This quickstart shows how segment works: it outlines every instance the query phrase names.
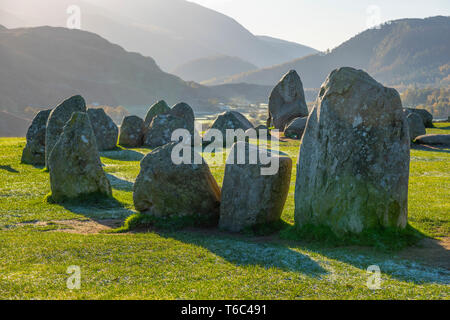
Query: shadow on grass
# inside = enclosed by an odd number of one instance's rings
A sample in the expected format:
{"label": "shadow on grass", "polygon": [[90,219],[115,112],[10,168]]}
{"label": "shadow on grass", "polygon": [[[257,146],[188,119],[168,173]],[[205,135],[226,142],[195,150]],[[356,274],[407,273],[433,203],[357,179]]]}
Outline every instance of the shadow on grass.
{"label": "shadow on grass", "polygon": [[441,152],[446,153],[450,153],[450,148],[441,146],[434,146],[415,144],[416,143],[412,144],[411,149],[423,151]]}
{"label": "shadow on grass", "polygon": [[117,148],[114,150],[110,151],[106,151],[100,152],[100,156],[106,158],[113,160],[128,161],[141,161],[142,159],[145,155],[139,152],[133,150]]}
{"label": "shadow on grass", "polygon": [[111,187],[114,189],[122,191],[133,191],[133,189],[134,183],[123,179],[121,179],[111,174],[106,173],[107,177],[111,184]]}
{"label": "shadow on grass", "polygon": [[[381,272],[401,281],[420,283],[450,284],[450,269],[443,267],[441,263],[429,263],[426,254],[422,256],[416,250],[427,237],[420,231],[409,225],[404,231],[389,230],[379,230],[375,229],[367,231],[359,235],[346,235],[341,238],[336,237],[328,228],[307,226],[299,230],[292,226],[281,231],[280,236],[283,240],[295,241],[292,246],[315,252],[328,258],[346,263],[365,271],[369,266],[376,265],[380,267]],[[435,256],[439,259],[450,259],[449,253],[443,246],[435,246]],[[427,253],[427,248],[423,248],[423,253]],[[413,254],[403,254],[409,251]]]}
{"label": "shadow on grass", "polygon": [[[274,268],[286,271],[302,273],[309,276],[318,278],[329,273],[308,256],[291,249],[286,246],[274,243],[270,241],[264,242],[241,235],[235,235],[222,232],[216,228],[217,224],[217,220],[205,220],[200,217],[191,218],[187,217],[165,219],[157,218],[144,214],[136,214],[129,217],[126,221],[124,227],[115,231],[118,232],[127,232],[131,230],[135,232],[146,232],[151,231],[156,233],[162,237],[174,239],[181,242],[205,248],[216,255],[237,266],[244,266],[251,265],[260,266],[266,268]],[[245,234],[260,235],[266,235],[278,231],[276,230],[286,224],[282,222],[271,227],[267,226],[262,226],[257,233],[250,229],[246,230]]]}
{"label": "shadow on grass", "polygon": [[112,197],[108,197],[101,194],[96,194],[81,196],[75,199],[70,199],[57,202],[53,202],[50,194],[46,198],[48,203],[61,206],[70,212],[84,216],[100,224],[111,227],[111,220],[124,220],[135,212],[131,210],[123,203]]}
{"label": "shadow on grass", "polygon": [[11,173],[19,173],[19,171],[13,168],[9,165],[0,165],[0,170],[5,170]]}

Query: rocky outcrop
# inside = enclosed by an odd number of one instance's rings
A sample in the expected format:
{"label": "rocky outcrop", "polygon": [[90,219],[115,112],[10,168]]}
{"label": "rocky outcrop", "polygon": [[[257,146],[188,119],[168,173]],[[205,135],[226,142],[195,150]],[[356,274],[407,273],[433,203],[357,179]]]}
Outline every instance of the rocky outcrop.
{"label": "rocky outcrop", "polygon": [[367,229],[384,227],[403,228],[407,225],[410,148],[408,125],[403,112],[400,96],[395,89],[387,88],[376,81],[363,71],[350,68],[340,68],[331,73],[321,88],[317,104],[310,115],[299,154],[295,199],[295,222],[298,227],[309,225],[321,225],[329,227],[338,235],[346,233],[359,233]]}
{"label": "rocky outcrop", "polygon": [[59,139],[50,153],[48,161],[48,167],[50,174],[51,196],[51,200],[57,202],[61,202],[68,200],[91,195],[111,196],[112,193],[110,184],[103,170],[98,151],[96,142],[96,138],[87,113],[75,112],[64,127]]}
{"label": "rocky outcrop", "polygon": [[303,85],[299,76],[295,70],[291,70],[285,75],[283,77],[273,90],[269,98],[269,117],[267,122],[269,127],[272,125],[277,129],[284,131],[285,127],[294,119],[300,117],[308,117],[308,110],[303,89]]}

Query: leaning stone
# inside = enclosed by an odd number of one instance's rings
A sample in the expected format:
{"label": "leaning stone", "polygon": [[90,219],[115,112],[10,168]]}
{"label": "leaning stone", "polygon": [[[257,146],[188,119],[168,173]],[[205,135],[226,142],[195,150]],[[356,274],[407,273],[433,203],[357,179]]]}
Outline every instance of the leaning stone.
{"label": "leaning stone", "polygon": [[295,70],[291,70],[285,75],[283,77],[273,90],[269,98],[269,111],[268,126],[273,125],[277,129],[284,131],[286,125],[296,118],[301,117],[308,117],[308,110],[303,89],[303,85],[299,76]]}
{"label": "leaning stone", "polygon": [[134,186],[133,198],[136,210],[158,217],[180,217],[191,216],[205,219],[217,222],[219,216],[220,194],[220,189],[211,173],[207,163],[202,159],[200,155],[195,155],[202,160],[200,164],[175,164],[172,158],[172,152],[176,152],[175,148],[182,146],[174,142],[172,142],[154,150],[145,157],[141,162],[141,169]]}
{"label": "leaning stone", "polygon": [[164,100],[161,100],[151,106],[147,113],[145,120],[145,128],[148,128],[153,119],[158,115],[171,113],[170,112],[170,108]]}
{"label": "leaning stone", "polygon": [[119,130],[118,128],[111,118],[105,113],[104,109],[98,108],[93,109],[88,109],[88,113],[96,138],[97,146],[99,151],[103,151],[112,150],[116,148],[118,140]]}
{"label": "leaning stone", "polygon": [[410,137],[411,141],[414,141],[418,136],[425,135],[426,133],[426,129],[423,123],[423,121],[421,117],[416,113],[410,113],[407,117],[408,124]]}
{"label": "leaning stone", "polygon": [[415,142],[419,144],[426,145],[438,145],[443,146],[450,147],[450,135],[446,134],[428,134],[430,135],[425,135],[419,136],[417,137]]}
{"label": "leaning stone", "polygon": [[301,118],[297,118],[291,121],[287,126],[284,132],[285,136],[290,138],[297,139],[301,139],[303,135],[307,123],[308,117],[305,117]]}
{"label": "leaning stone", "polygon": [[[234,144],[228,157],[222,189],[222,194],[220,210],[220,218],[219,227],[233,232],[238,232],[251,227],[255,227],[276,222],[280,220],[283,209],[289,190],[292,166],[292,160],[286,156],[280,156],[273,154],[248,143],[239,142]],[[279,162],[279,168],[274,174],[266,175],[262,175],[261,168],[268,166],[262,164],[258,155],[257,161],[251,161],[250,151],[257,155],[264,153]],[[237,160],[238,149],[245,150],[245,160],[241,165]]]}
{"label": "leaning stone", "polygon": [[50,175],[50,182],[52,194],[51,199],[56,202],[61,202],[67,200],[78,198],[82,196],[97,195],[112,196],[111,187],[109,181],[104,173],[97,148],[95,135],[90,122],[89,117],[86,113],[75,112],[66,124],[60,137],[49,155],[48,164]]}
{"label": "leaning stone", "polygon": [[295,221],[297,226],[314,225],[326,226],[339,235],[346,233],[359,233],[367,229],[383,227],[405,228],[407,224],[408,205],[407,201],[410,157],[410,145],[407,121],[403,113],[400,96],[395,89],[387,88],[376,81],[363,71],[350,68],[340,68],[331,73],[321,88],[317,104],[310,115],[299,154],[295,199]]}
{"label": "leaning stone", "polygon": [[45,149],[46,159],[46,166],[48,166],[48,158],[54,146],[58,140],[62,132],[63,128],[74,112],[86,112],[86,105],[85,101],[82,96],[77,95],[70,98],[66,100],[52,110],[47,121]]}
{"label": "leaning stone", "polygon": [[144,121],[140,118],[136,116],[128,116],[123,119],[122,124],[120,128],[119,141],[119,145],[127,147],[141,147],[143,143],[144,129]]}
{"label": "leaning stone", "polygon": [[32,123],[27,132],[26,139],[27,143],[23,151],[21,161],[22,163],[34,165],[45,165],[45,144],[46,126],[51,110],[45,110],[39,112],[35,117],[32,122]]}

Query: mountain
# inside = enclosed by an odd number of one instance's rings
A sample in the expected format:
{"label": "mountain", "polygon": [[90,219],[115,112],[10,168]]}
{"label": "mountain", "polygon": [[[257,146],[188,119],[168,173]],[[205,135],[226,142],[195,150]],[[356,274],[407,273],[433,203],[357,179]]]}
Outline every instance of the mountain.
{"label": "mountain", "polygon": [[294,59],[300,58],[306,56],[317,53],[319,51],[310,47],[293,42],[283,40],[267,36],[257,36],[259,39],[283,51]]}
{"label": "mountain", "polygon": [[24,137],[26,134],[31,121],[25,119],[4,111],[0,111],[0,137]]}
{"label": "mountain", "polygon": [[165,99],[172,104],[183,100],[198,110],[212,107],[206,101],[211,98],[209,89],[186,82],[175,76],[163,72],[156,64],[154,60],[136,53],[130,53],[121,48],[94,34],[83,31],[49,27],[36,27],[38,28],[0,29],[0,61],[2,61],[2,71],[0,75],[0,110],[6,110],[20,114],[27,106],[38,107],[54,106],[64,98],[76,94],[82,94],[89,103],[96,103],[114,106],[121,105],[127,106],[148,105],[159,99]]}
{"label": "mountain", "polygon": [[135,0],[131,1],[113,0],[42,0],[30,2],[29,0],[2,0],[0,16],[0,22],[9,28],[42,26],[42,25],[66,27],[68,18],[67,10],[70,6],[77,5],[81,11],[81,29],[95,33],[114,43],[119,44],[127,50],[137,52],[154,58],[163,70],[172,70],[177,66],[195,59],[211,56],[224,55],[236,57],[261,67],[277,64],[301,57],[295,45],[286,47],[286,43],[269,40],[255,36],[232,18],[201,6],[184,0]]}
{"label": "mountain", "polygon": [[450,17],[438,16],[424,19],[401,19],[383,25],[378,29],[369,29],[347,41],[327,54],[317,54],[294,60],[290,62],[240,74],[228,78],[222,83],[239,83],[243,82],[264,85],[274,85],[288,70],[295,69],[300,75],[306,88],[318,88],[333,69],[344,66],[349,66],[365,70],[380,82],[390,86],[413,84],[438,85],[449,85],[450,57]]}
{"label": "mountain", "polygon": [[176,75],[184,79],[199,82],[210,80],[217,81],[218,79],[222,79],[232,75],[258,69],[258,67],[237,57],[233,57],[221,55],[222,56],[218,56],[202,58],[190,61],[172,70],[171,73]]}

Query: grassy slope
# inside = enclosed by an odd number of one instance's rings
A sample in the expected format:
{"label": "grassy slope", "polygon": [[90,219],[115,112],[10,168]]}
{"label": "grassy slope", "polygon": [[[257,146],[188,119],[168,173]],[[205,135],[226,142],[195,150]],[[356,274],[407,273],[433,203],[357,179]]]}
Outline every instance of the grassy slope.
{"label": "grassy slope", "polygon": [[[58,220],[124,218],[133,213],[132,196],[132,182],[138,173],[140,153],[149,152],[143,149],[116,151],[102,154],[106,172],[111,175],[116,202],[101,203],[95,207],[50,205],[42,201],[49,190],[48,174],[37,168],[19,163],[21,151],[25,143],[24,139],[0,138],[0,298],[79,298],[90,299],[95,298],[212,299],[271,299],[330,298],[383,299],[398,298],[449,299],[450,274],[447,270],[423,265],[414,261],[401,260],[391,253],[384,253],[371,248],[341,247],[328,247],[314,243],[286,242],[271,238],[263,242],[256,238],[215,233],[207,233],[188,231],[163,231],[139,234],[104,234],[88,235],[51,232],[60,227]],[[432,237],[448,237],[450,233],[450,153],[412,150],[409,213],[411,226]],[[66,268],[71,265],[80,265],[82,273],[82,289],[73,291],[66,289]],[[374,291],[366,287],[368,276],[365,268],[374,264],[379,265],[383,274],[382,290]],[[283,216],[286,222],[293,223],[294,197],[294,178]],[[296,160],[299,142],[288,142],[281,149]],[[221,185],[224,170],[222,166],[211,166],[214,175]],[[57,221],[49,225],[39,225],[34,222]],[[449,133],[444,129],[432,129],[433,133]],[[443,128],[450,124],[438,124]]]}

